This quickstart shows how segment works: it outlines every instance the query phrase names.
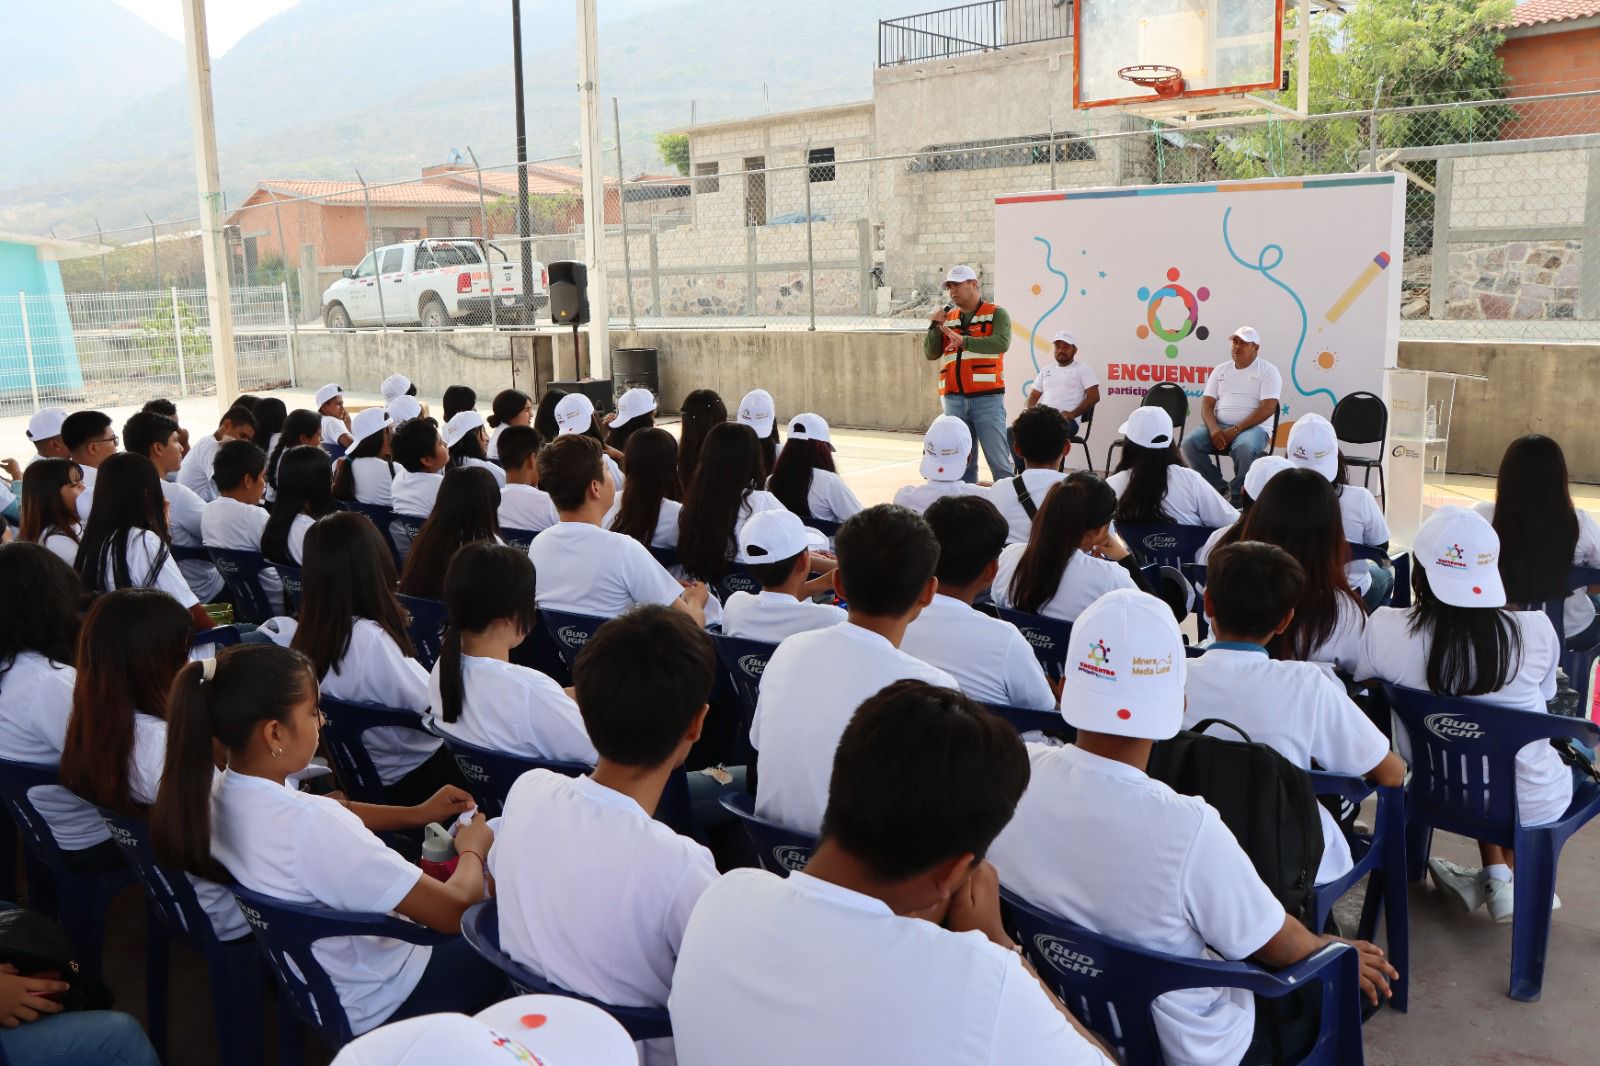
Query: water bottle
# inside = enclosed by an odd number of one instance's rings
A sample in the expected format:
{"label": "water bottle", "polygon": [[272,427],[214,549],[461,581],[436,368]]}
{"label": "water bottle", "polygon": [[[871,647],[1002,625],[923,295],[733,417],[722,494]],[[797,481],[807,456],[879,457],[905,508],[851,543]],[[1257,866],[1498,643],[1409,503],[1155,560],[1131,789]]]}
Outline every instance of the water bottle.
{"label": "water bottle", "polygon": [[1426,440],[1433,440],[1437,438],[1438,432],[1438,412],[1437,405],[1431,403],[1426,411],[1425,418],[1424,436]]}
{"label": "water bottle", "polygon": [[447,881],[453,873],[458,861],[453,838],[444,827],[437,823],[431,823],[425,827],[420,866],[426,874],[442,881]]}

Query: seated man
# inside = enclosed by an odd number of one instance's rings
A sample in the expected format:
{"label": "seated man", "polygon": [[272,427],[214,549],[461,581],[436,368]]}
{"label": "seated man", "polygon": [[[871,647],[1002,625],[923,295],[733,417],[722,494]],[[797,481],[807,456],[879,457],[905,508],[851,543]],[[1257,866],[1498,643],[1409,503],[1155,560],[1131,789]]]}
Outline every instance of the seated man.
{"label": "seated man", "polygon": [[813,550],[825,547],[825,538],[804,526],[798,516],[786,510],[760,512],[747,519],[739,532],[738,545],[748,571],[762,585],[761,593],[734,592],[724,607],[722,632],[731,637],[776,644],[796,633],[835,625],[846,620],[846,611],[834,605],[812,602],[811,597],[831,589],[833,562],[828,559],[825,573],[812,579]]}
{"label": "seated man", "polygon": [[[1231,359],[1214,368],[1207,380],[1200,408],[1202,424],[1191,431],[1182,443],[1182,452],[1189,465],[1201,473],[1212,487],[1238,505],[1245,477],[1255,459],[1271,450],[1269,436],[1282,388],[1281,374],[1273,364],[1259,357],[1260,337],[1254,327],[1242,326],[1231,336]],[[1215,456],[1230,455],[1234,466],[1232,484],[1224,484]]]}
{"label": "seated man", "polygon": [[675,1039],[682,1062],[795,1066],[832,1063],[938,1066],[1106,1066],[1100,1047],[1028,968],[1000,921],[997,878],[982,856],[1011,815],[1029,777],[1025,748],[1010,727],[952,690],[902,680],[865,700],[837,744],[821,838],[808,866],[785,879],[757,869],[734,870],[703,893],[683,937],[669,1000]]}
{"label": "seated man", "polygon": [[1071,444],[1066,420],[1053,407],[1035,407],[1021,412],[1012,425],[1013,449],[1023,464],[1023,469],[1013,477],[998,480],[988,491],[989,498],[1009,524],[1008,543],[1026,543],[1031,533],[1033,518],[1051,488],[1065,478],[1062,465]]}
{"label": "seated man", "polygon": [[[1117,589],[1095,602],[1076,620],[1063,693],[1063,718],[1078,731],[1076,744],[1053,748],[1029,745],[1032,779],[1013,820],[992,847],[992,859],[1006,886],[1037,906],[1074,923],[1152,950],[1194,958],[1208,957],[1208,949],[1234,960],[1252,958],[1273,968],[1303,960],[1333,938],[1315,935],[1283,910],[1217,812],[1201,799],[1180,795],[1145,773],[1153,742],[1174,736],[1182,725],[1186,659],[1181,635],[1168,606],[1141,591]],[[1164,1057],[1173,1066],[1217,1066],[1271,1061],[1270,1047],[1257,1044],[1256,1007],[1249,993],[1227,989],[1191,989],[1164,994],[1151,1006]],[[1361,954],[1362,990],[1375,1003],[1397,974],[1377,947],[1354,941]],[[1275,1033],[1262,1032],[1259,1039],[1268,1046]]]}
{"label": "seated man", "polygon": [[1076,359],[1078,348],[1075,336],[1069,332],[1063,331],[1055,334],[1053,341],[1054,364],[1041,369],[1028,391],[1026,406],[1030,408],[1039,405],[1055,408],[1066,418],[1069,436],[1078,436],[1079,420],[1091,414],[1100,397],[1098,378],[1089,365]]}

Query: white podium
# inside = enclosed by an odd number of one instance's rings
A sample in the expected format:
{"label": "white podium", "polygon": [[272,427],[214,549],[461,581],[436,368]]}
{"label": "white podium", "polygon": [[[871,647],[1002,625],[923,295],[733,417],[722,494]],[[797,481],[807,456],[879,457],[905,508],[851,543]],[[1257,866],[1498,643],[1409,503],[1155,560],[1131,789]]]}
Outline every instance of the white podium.
{"label": "white podium", "polygon": [[1458,380],[1488,380],[1483,376],[1398,368],[1385,371],[1385,398],[1389,411],[1387,450],[1385,457],[1387,497],[1384,502],[1386,518],[1391,532],[1391,547],[1411,547],[1420,526],[1440,505],[1458,501],[1446,496],[1444,485],[1453,402]]}

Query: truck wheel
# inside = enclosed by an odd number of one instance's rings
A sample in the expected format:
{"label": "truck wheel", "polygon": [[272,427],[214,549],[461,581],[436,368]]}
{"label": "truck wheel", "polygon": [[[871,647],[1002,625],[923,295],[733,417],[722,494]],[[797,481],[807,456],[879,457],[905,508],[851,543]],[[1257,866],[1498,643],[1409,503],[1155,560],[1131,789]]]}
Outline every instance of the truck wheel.
{"label": "truck wheel", "polygon": [[346,309],[340,303],[334,303],[328,309],[325,315],[325,326],[331,330],[347,330],[351,328],[351,319]]}
{"label": "truck wheel", "polygon": [[453,321],[443,303],[435,296],[430,296],[424,299],[419,315],[422,326],[431,329],[439,329],[448,327],[453,325]]}

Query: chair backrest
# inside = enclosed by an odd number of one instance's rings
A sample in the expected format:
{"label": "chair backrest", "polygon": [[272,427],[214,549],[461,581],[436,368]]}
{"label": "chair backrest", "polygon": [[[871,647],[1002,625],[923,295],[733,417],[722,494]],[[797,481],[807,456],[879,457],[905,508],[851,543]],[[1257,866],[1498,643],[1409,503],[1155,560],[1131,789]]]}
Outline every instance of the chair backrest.
{"label": "chair backrest", "polygon": [[462,919],[462,934],[474,951],[504,974],[519,994],[540,994],[564,996],[592,1004],[613,1017],[635,1041],[671,1037],[671,1018],[666,1008],[620,1007],[575,994],[550,982],[530,968],[514,960],[501,949],[498,934],[497,900],[490,899],[475,904],[466,911]]}
{"label": "chair backrest", "polygon": [[401,555],[394,541],[391,526],[394,516],[390,508],[380,505],[369,504],[356,501],[338,501],[341,509],[361,514],[374,524],[390,551],[397,567],[401,564]]}
{"label": "chair backrest", "polygon": [[490,818],[503,814],[506,797],[518,778],[528,770],[545,769],[570,777],[579,777],[590,772],[591,767],[583,763],[528,758],[482,747],[463,740],[444,730],[435,721],[423,720],[429,732],[441,738],[461,772],[471,785],[470,790],[479,808]]}
{"label": "chair backrest", "polygon": [[448,610],[441,601],[399,594],[398,599],[408,612],[409,618],[407,629],[415,648],[417,660],[430,671],[442,651],[443,635],[448,623]]}
{"label": "chair backrest", "polygon": [[421,716],[416,712],[350,702],[323,695],[319,702],[325,720],[322,731],[324,745],[343,789],[350,798],[360,802],[382,804],[386,802],[382,781],[365,747],[362,734],[374,727],[397,727],[426,732]]}
{"label": "chair backrest", "polygon": [[215,937],[214,929],[189,880],[183,873],[164,866],[157,860],[149,839],[149,827],[145,819],[123,815],[100,807],[100,813],[111,835],[136,878],[144,889],[147,899],[168,929],[201,944]]}
{"label": "chair backrest", "polygon": [[1367,560],[1381,562],[1391,559],[1388,552],[1384,549],[1368,545],[1360,544],[1353,542],[1347,542],[1351,560]]}
{"label": "chair backrest", "polygon": [[1141,406],[1157,406],[1163,408],[1169,414],[1177,436],[1181,440],[1185,429],[1189,410],[1189,398],[1181,386],[1174,382],[1160,382],[1148,389],[1141,401]]}
{"label": "chair backrest", "polygon": [[746,793],[737,791],[722,794],[719,798],[721,805],[741,821],[755,849],[762,868],[785,878],[789,873],[804,868],[816,846],[816,838],[763,819],[755,815],[753,797]]}
{"label": "chair backrest", "polygon": [[673,548],[656,547],[652,546],[647,549],[650,553],[665,569],[672,570],[680,565],[680,560],[677,550]]}
{"label": "chair backrest", "polygon": [[392,511],[389,529],[391,542],[397,554],[397,565],[402,566],[421,530],[426,521],[426,516],[405,515]]}
{"label": "chair backrest", "polygon": [[208,554],[223,580],[234,603],[236,613],[253,622],[261,622],[273,616],[274,611],[261,585],[260,574],[268,565],[263,556],[258,552],[233,549],[207,548]]}
{"label": "chair backrest", "polygon": [[303,582],[302,567],[278,563],[272,563],[279,576],[283,593],[285,611],[291,615],[297,614],[302,598]]}
{"label": "chair backrest", "polygon": [[237,627],[226,625],[198,631],[192,635],[190,645],[191,649],[209,644],[219,649],[240,643],[241,635]]}
{"label": "chair backrest", "polygon": [[579,654],[597,629],[608,620],[607,618],[541,609],[539,615],[546,631],[554,642],[563,661],[570,669]]}
{"label": "chair backrest", "polygon": [[526,550],[537,534],[533,531],[511,527],[501,526],[499,531],[502,539],[507,545],[521,549]]}
{"label": "chair backrest", "polygon": [[34,788],[50,786],[60,787],[58,767],[0,759],[0,800],[34,855],[59,877],[67,873],[62,851],[51,831],[49,822],[35,807],[27,792]]}
{"label": "chair backrest", "polygon": [[211,562],[211,557],[207,549],[202,546],[187,546],[174,543],[168,545],[171,558],[179,562]]}
{"label": "chair backrest", "polygon": [[335,461],[344,458],[347,450],[336,442],[325,441],[321,443],[321,448]]}
{"label": "chair backrest", "polygon": [[720,661],[731,680],[742,706],[746,727],[750,724],[759,694],[760,680],[770,658],[778,645],[711,633]]}
{"label": "chair backrest", "polygon": [[998,704],[985,704],[986,709],[991,713],[1007,721],[1019,734],[1046,731],[1058,736],[1075,736],[1075,729],[1066,723],[1058,710],[1037,710]]}
{"label": "chair backrest", "polygon": [[743,591],[753,595],[761,593],[761,586],[759,582],[744,565],[736,562],[729,562],[727,570],[722,577],[711,583],[711,589],[720,601],[725,602],[733,593]]}
{"label": "chair backrest", "polygon": [[[1569,593],[1584,590],[1591,586],[1600,585],[1600,569],[1574,565],[1570,568],[1566,585]],[[1567,637],[1565,630],[1565,597],[1549,600],[1544,603],[1544,611],[1550,619],[1557,635],[1564,643]],[[1573,680],[1581,688],[1587,682],[1587,678]]]}
{"label": "chair backrest", "polygon": [[1338,442],[1353,444],[1381,444],[1386,440],[1388,416],[1386,404],[1381,397],[1369,391],[1356,391],[1345,396],[1336,403],[1330,417]]}
{"label": "chair backrest", "polygon": [[1117,532],[1125,541],[1141,565],[1159,564],[1181,568],[1194,562],[1196,553],[1206,542],[1215,530],[1211,527],[1158,523],[1139,523],[1127,524],[1119,522],[1116,527]]}
{"label": "chair backrest", "polygon": [[997,608],[998,617],[1016,627],[1028,641],[1047,676],[1053,680],[1058,680],[1063,676],[1071,635],[1072,623],[1007,608]]}

